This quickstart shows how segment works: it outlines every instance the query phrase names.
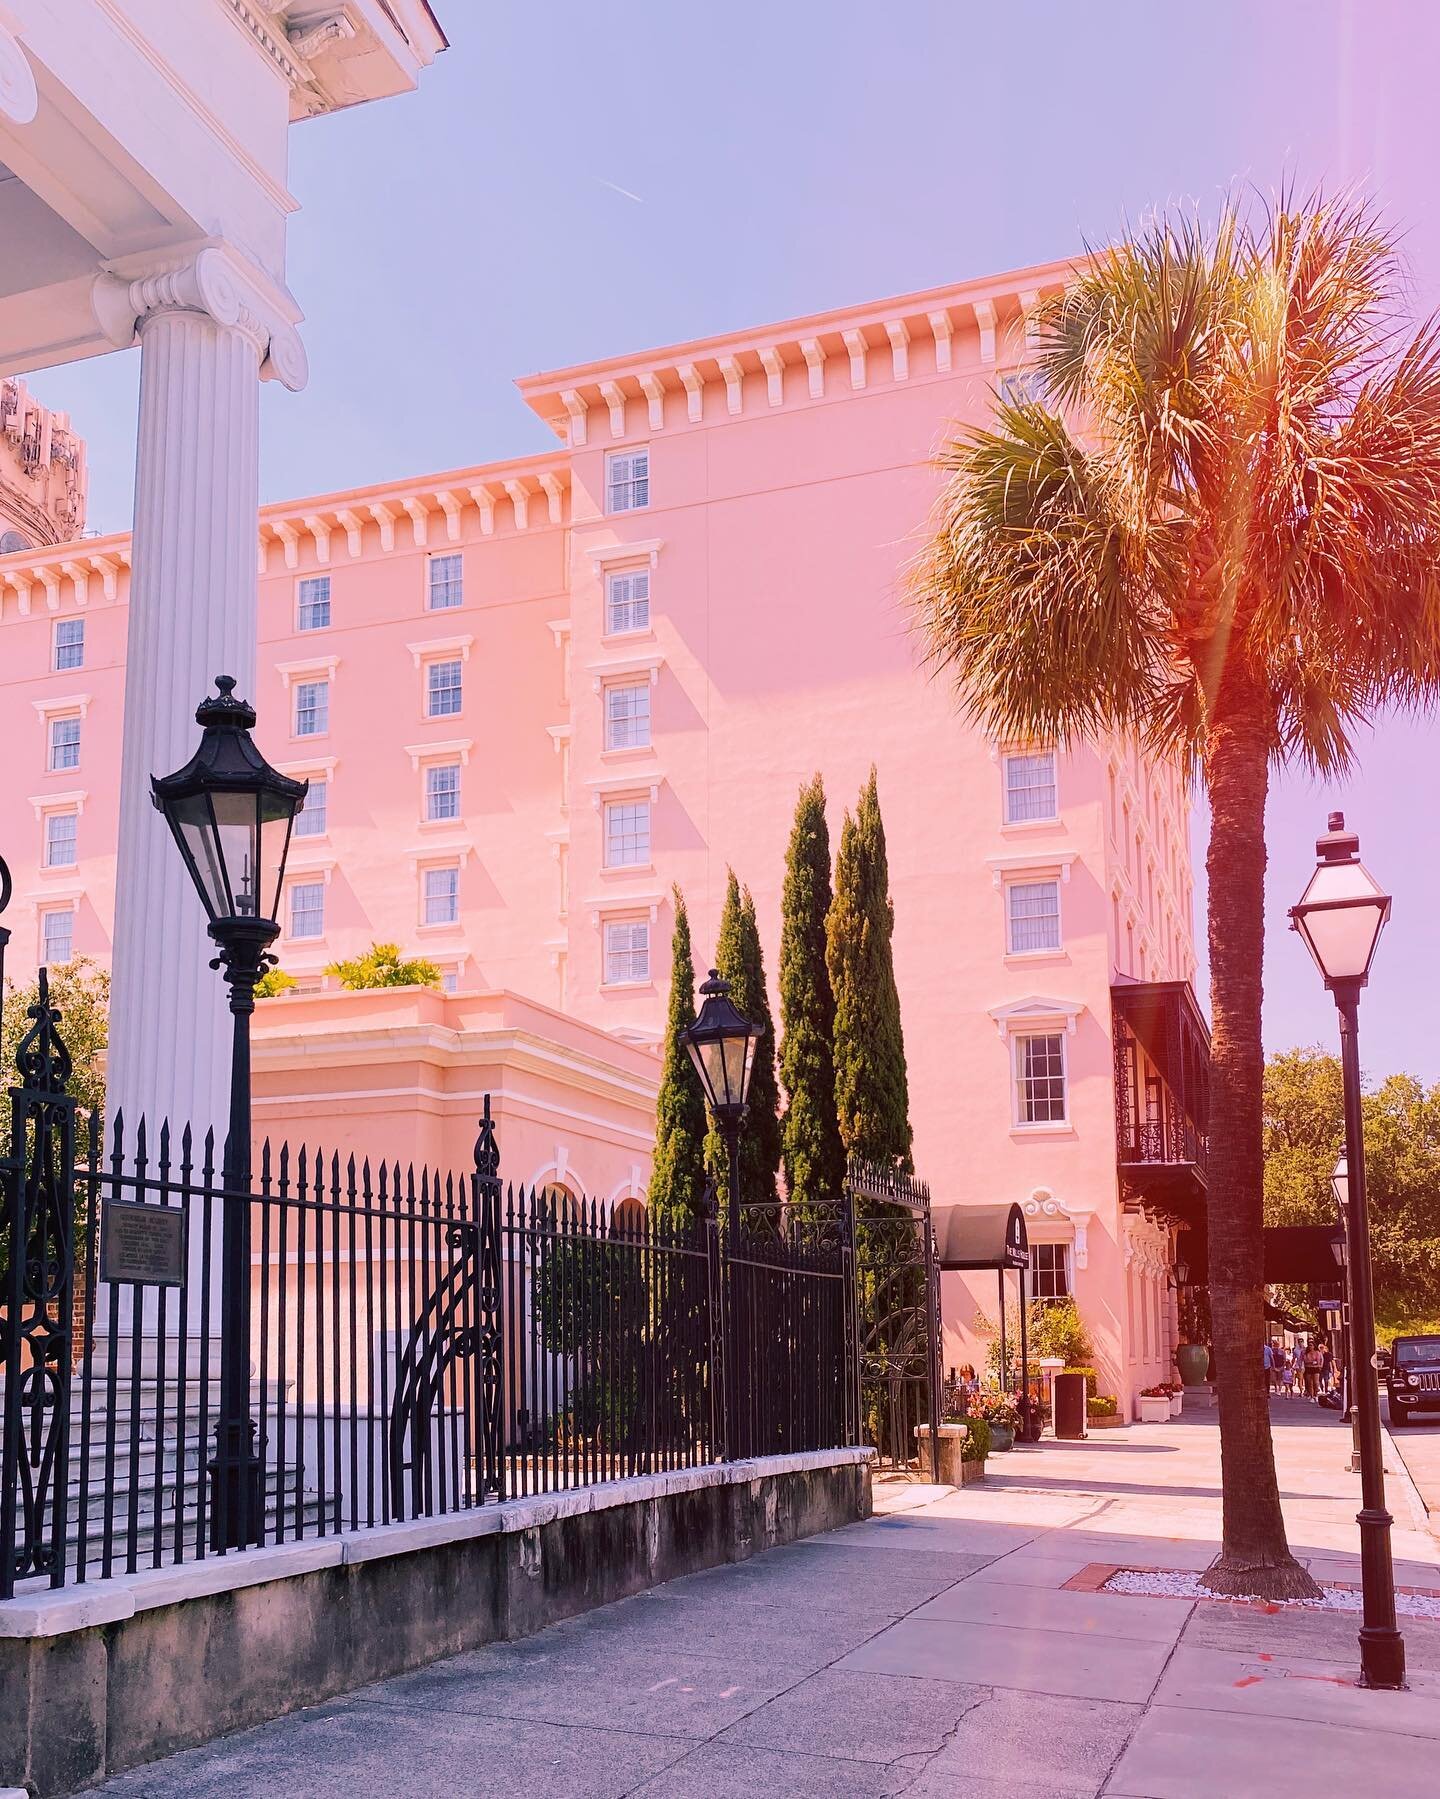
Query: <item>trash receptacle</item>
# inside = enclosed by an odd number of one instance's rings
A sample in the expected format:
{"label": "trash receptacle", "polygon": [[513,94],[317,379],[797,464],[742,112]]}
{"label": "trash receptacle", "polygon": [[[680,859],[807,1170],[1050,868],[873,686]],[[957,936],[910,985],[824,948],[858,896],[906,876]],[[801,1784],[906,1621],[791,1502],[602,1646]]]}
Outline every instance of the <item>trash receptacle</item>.
{"label": "trash receptacle", "polygon": [[1087,1376],[1082,1373],[1061,1373],[1055,1375],[1053,1381],[1053,1409],[1054,1431],[1057,1439],[1083,1439],[1087,1437]]}

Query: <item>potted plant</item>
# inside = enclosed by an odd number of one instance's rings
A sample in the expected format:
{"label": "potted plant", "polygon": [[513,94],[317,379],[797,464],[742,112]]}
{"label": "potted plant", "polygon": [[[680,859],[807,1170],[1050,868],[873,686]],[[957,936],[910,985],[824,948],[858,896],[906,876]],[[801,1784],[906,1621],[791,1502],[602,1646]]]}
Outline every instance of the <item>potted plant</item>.
{"label": "potted plant", "polygon": [[1166,1384],[1169,1390],[1170,1406],[1170,1418],[1177,1418],[1181,1416],[1183,1411],[1183,1382],[1170,1382]]}
{"label": "potted plant", "polygon": [[1124,1422],[1120,1415],[1117,1399],[1111,1395],[1089,1395],[1087,1399],[1087,1420],[1090,1430],[1120,1428]]}
{"label": "potted plant", "polygon": [[990,1447],[995,1453],[1012,1449],[1020,1421],[1019,1411],[1014,1399],[1006,1393],[982,1392],[970,1401],[970,1416],[983,1420],[989,1427]]}
{"label": "potted plant", "polygon": [[990,1428],[983,1418],[971,1416],[965,1420],[966,1433],[960,1448],[959,1484],[970,1484],[984,1478],[985,1463],[992,1445]]}
{"label": "potted plant", "polygon": [[1169,1386],[1164,1383],[1141,1390],[1137,1402],[1139,1423],[1158,1423],[1168,1421],[1171,1415]]}
{"label": "potted plant", "polygon": [[1208,1377],[1210,1363],[1208,1289],[1202,1286],[1186,1286],[1181,1288],[1180,1327],[1182,1340],[1176,1347],[1174,1359],[1184,1387],[1197,1387],[1203,1385]]}

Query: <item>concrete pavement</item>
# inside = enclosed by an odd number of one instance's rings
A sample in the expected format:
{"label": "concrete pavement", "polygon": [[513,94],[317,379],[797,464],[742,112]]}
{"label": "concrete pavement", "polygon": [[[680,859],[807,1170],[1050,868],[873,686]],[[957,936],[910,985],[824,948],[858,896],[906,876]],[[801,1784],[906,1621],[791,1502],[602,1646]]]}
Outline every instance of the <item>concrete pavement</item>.
{"label": "concrete pavement", "polygon": [[[1357,1616],[1080,1591],[1093,1564],[1200,1569],[1215,1552],[1219,1517],[1218,1444],[1212,1414],[993,1457],[985,1485],[961,1489],[885,1486],[873,1520],[682,1580],[520,1641],[459,1657],[117,1778],[100,1790],[111,1796],[193,1799],[290,1791],[319,1795],[593,1796],[597,1799],[862,1794],[932,1799],[1246,1799],[1288,1784],[1431,1799],[1440,1752],[1440,1623],[1404,1619],[1412,1690],[1394,1695],[1355,1687]],[[1275,1402],[1277,1457],[1293,1546],[1322,1580],[1359,1580],[1354,1518],[1359,1482],[1345,1470],[1347,1434],[1326,1415]],[[1440,1545],[1395,1491],[1397,1579],[1440,1590]]]}
{"label": "concrete pavement", "polygon": [[1429,1529],[1440,1536],[1440,1412],[1416,1412],[1411,1422],[1393,1431],[1393,1444],[1403,1461],[1428,1513]]}

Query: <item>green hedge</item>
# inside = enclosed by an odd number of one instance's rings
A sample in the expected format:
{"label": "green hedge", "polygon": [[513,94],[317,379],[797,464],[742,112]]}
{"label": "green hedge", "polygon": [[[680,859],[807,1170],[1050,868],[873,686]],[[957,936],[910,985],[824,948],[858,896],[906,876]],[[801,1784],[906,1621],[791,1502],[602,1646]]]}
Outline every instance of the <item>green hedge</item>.
{"label": "green hedge", "polygon": [[1060,1372],[1070,1375],[1081,1374],[1086,1377],[1086,1386],[1087,1400],[1092,1399],[1098,1394],[1098,1372],[1093,1366],[1077,1365],[1064,1368]]}
{"label": "green hedge", "polygon": [[966,1417],[967,1431],[961,1446],[961,1461],[969,1463],[984,1462],[990,1453],[991,1445],[991,1434],[989,1424],[982,1418]]}
{"label": "green hedge", "polygon": [[1118,1400],[1113,1396],[1107,1395],[1093,1396],[1087,1396],[1087,1414],[1091,1417],[1109,1417],[1118,1415]]}

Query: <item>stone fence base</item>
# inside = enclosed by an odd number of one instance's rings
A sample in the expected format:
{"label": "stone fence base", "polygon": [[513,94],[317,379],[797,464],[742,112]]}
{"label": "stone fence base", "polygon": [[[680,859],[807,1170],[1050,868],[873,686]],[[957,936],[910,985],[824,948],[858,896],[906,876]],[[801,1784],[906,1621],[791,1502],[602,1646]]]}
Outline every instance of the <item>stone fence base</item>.
{"label": "stone fence base", "polygon": [[188,1567],[150,1571],[0,1603],[0,1781],[50,1799],[117,1772],[435,1660],[495,1641],[523,1637],[560,1620],[695,1570],[731,1561],[870,1515],[871,1451],[850,1449],[765,1458],[634,1479],[423,1520],[212,1558]]}

